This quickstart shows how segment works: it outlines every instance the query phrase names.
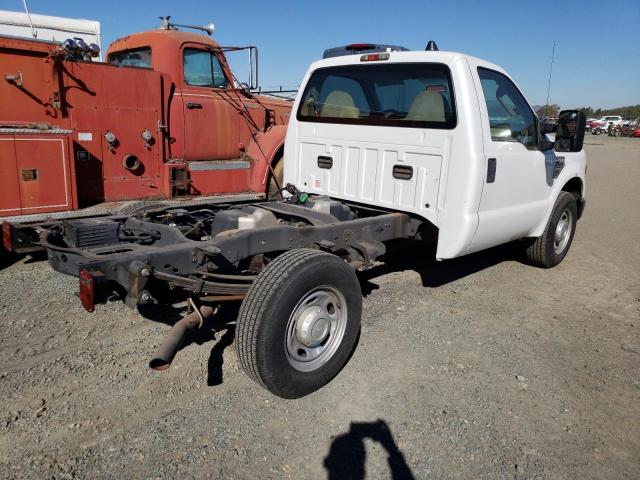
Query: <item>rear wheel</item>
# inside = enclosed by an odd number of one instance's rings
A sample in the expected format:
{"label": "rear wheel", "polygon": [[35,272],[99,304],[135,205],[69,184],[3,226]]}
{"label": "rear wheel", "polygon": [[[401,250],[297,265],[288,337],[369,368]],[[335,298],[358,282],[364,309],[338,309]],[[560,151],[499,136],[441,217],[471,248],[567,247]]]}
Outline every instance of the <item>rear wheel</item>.
{"label": "rear wheel", "polygon": [[527,248],[526,253],[528,259],[530,263],[536,266],[544,268],[550,268],[556,266],[564,259],[571,245],[575,231],[577,219],[577,204],[575,196],[568,192],[563,191],[559,194],[546,227],[542,235],[534,240]]}
{"label": "rear wheel", "polygon": [[360,286],[354,271],[341,259],[334,255],[310,249],[296,249],[283,254],[267,265],[252,285],[240,308],[237,326],[236,347],[242,367],[252,379],[276,395],[285,398],[299,398],[324,386],[339,373],[348,360],[355,346],[359,334],[362,303]]}

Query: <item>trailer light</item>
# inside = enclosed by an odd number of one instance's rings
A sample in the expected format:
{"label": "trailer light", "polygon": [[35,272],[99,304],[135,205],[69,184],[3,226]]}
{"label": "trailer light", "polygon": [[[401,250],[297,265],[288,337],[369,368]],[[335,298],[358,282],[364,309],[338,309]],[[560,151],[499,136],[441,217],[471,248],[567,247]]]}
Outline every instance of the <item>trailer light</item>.
{"label": "trailer light", "polygon": [[376,53],[374,54],[370,54],[362,55],[360,59],[360,61],[364,62],[367,61],[375,61],[388,60],[390,57],[389,53]]}
{"label": "trailer light", "polygon": [[10,222],[3,222],[2,227],[2,232],[3,242],[4,248],[8,251],[12,251],[13,247],[12,228]]}
{"label": "trailer light", "polygon": [[89,312],[93,312],[95,305],[95,280],[92,274],[86,269],[81,269],[79,275],[79,287],[80,289],[79,294],[81,302],[84,308]]}

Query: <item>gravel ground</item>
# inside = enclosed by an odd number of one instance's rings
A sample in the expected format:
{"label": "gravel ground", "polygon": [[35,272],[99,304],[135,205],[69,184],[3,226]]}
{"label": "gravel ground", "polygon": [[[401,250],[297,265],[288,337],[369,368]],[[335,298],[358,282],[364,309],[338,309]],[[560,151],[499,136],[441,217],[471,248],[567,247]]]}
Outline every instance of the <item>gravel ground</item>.
{"label": "gravel ground", "polygon": [[332,478],[495,478],[606,479],[638,478],[640,470],[640,221],[640,139],[586,137],[589,157],[587,207],[569,254],[560,267],[544,271],[521,264],[517,248],[510,245],[440,264],[426,259],[418,245],[397,250],[387,263],[361,276],[365,294],[362,333],[352,360],[334,381],[313,395],[294,401],[281,400],[258,387],[242,372],[233,347],[232,307],[179,353],[171,370],[161,374],[148,370],[147,362],[174,317],[171,311],[155,312],[153,322],[117,303],[102,304],[93,315],[83,311],[75,294],[77,280],[54,273],[45,262],[25,258],[0,269],[0,317],[5,328],[0,342],[0,476],[7,478]]}

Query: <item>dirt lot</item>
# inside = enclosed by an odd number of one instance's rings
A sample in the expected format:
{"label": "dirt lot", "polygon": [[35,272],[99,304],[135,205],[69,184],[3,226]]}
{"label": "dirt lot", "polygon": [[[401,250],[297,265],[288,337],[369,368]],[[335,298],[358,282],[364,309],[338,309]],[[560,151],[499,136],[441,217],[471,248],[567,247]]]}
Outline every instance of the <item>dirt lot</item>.
{"label": "dirt lot", "polygon": [[57,275],[42,261],[20,260],[0,270],[0,315],[4,329],[0,342],[0,476],[7,478],[172,478],[176,477],[251,478],[479,478],[622,479],[640,476],[640,139],[588,137],[588,206],[567,259],[557,268],[546,271],[523,265],[513,244],[443,264],[421,259],[420,247],[405,248],[394,253],[389,264],[361,276],[365,297],[361,341],[349,364],[331,384],[315,394],[294,402],[278,399],[251,382],[240,368],[233,345],[233,330],[221,324],[214,341],[210,327],[179,353],[172,369],[161,374],[149,370],[146,364],[174,317],[170,311],[155,315],[165,321],[149,321],[118,302],[100,306],[94,314],[85,314],[75,296],[76,280]]}

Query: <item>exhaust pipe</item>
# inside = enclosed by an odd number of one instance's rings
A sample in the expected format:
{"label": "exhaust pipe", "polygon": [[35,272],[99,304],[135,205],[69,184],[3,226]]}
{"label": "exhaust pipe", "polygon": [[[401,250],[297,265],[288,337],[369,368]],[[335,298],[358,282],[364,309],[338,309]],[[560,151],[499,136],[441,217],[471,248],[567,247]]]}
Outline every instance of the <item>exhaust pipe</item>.
{"label": "exhaust pipe", "polygon": [[171,330],[149,363],[149,367],[157,371],[163,371],[169,368],[178,350],[182,344],[189,331],[200,326],[202,321],[207,319],[212,316],[214,312],[214,308],[207,306],[201,306],[198,311],[194,311],[175,323]]}

